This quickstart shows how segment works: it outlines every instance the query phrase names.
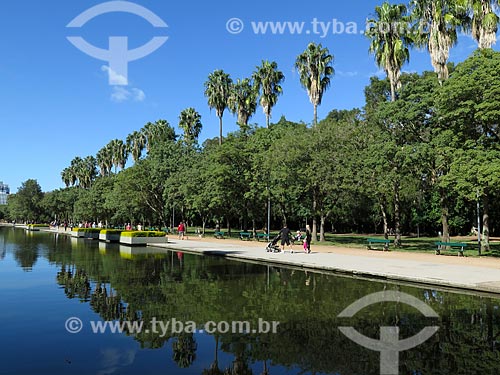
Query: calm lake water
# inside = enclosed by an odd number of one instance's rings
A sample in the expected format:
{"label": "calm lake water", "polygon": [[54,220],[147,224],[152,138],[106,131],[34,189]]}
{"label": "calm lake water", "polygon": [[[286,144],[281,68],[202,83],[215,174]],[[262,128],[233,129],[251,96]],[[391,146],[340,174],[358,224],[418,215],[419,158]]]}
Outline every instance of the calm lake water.
{"label": "calm lake water", "polygon": [[[399,374],[500,374],[500,300],[486,296],[468,295],[432,289],[315,273],[173,252],[151,253],[152,249],[124,247],[52,234],[0,227],[0,317],[1,327],[0,374],[103,374],[230,374],[380,374],[381,354],[356,344],[341,333],[338,327],[352,325],[360,334],[379,340],[380,326],[398,326],[400,339],[411,337],[429,325],[440,328],[430,339],[411,349],[399,353]],[[361,297],[380,291],[396,291],[413,296],[434,310],[439,317],[425,317],[416,309],[402,302],[382,302],[363,308],[351,318],[338,318],[339,313]],[[110,332],[112,326],[99,326],[107,332],[94,332],[98,324],[106,322],[129,322],[121,332]],[[239,321],[250,324],[242,332],[233,332],[226,326]],[[221,333],[206,333],[208,321],[219,325]],[[271,322],[279,322],[275,333],[269,331]],[[142,329],[135,333],[133,324]]]}

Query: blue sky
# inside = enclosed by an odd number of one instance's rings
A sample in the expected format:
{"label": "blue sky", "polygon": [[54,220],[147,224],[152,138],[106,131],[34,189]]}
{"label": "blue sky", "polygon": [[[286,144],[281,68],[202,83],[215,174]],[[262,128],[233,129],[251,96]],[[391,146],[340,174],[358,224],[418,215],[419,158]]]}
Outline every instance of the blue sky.
{"label": "blue sky", "polygon": [[[122,139],[148,122],[164,119],[177,128],[179,112],[188,107],[194,107],[202,116],[203,127],[201,140],[218,136],[218,120],[214,112],[208,108],[203,85],[209,73],[216,69],[223,69],[234,79],[249,77],[263,59],[275,60],[285,75],[284,92],[273,111],[272,121],[277,121],[284,114],[288,120],[311,123],[312,107],[293,67],[296,58],[311,41],[324,44],[335,57],[335,75],[318,111],[319,118],[323,118],[331,109],[345,109],[364,106],[363,90],[372,75],[384,76],[368,53],[368,40],[361,34],[366,20],[381,1],[367,0],[354,0],[347,2],[316,0],[313,7],[282,1],[256,0],[252,2],[222,1],[195,1],[137,0],[133,2],[152,11],[167,24],[168,28],[156,28],[139,16],[121,12],[103,14],[89,21],[81,28],[66,28],[67,24],[82,12],[104,2],[93,0],[20,0],[3,3],[0,18],[1,51],[0,56],[0,114],[2,162],[0,166],[0,181],[10,184],[11,192],[16,192],[22,182],[30,178],[37,179],[45,192],[63,187],[59,174],[75,156],[95,155],[98,150],[114,138]],[[90,44],[107,49],[109,36],[127,36],[129,48],[138,48],[155,36],[168,36],[167,42],[152,54],[128,64],[128,86],[111,86],[108,81],[108,63],[86,55],[67,40],[67,36],[81,36]],[[302,33],[292,34],[289,29],[282,33],[255,33],[254,25],[267,22],[304,22]],[[464,35],[452,50],[450,61],[460,62],[472,53],[477,43]],[[432,69],[427,52],[413,49],[410,62],[403,69],[418,72]],[[326,32],[321,29],[336,19],[337,25],[357,22],[358,34],[333,34],[331,24]],[[239,34],[228,32],[227,21],[236,17],[245,25]],[[224,116],[224,133],[236,130],[235,118],[226,112]],[[260,107],[250,122],[264,126],[265,118]],[[231,22],[234,31],[239,24]],[[316,30],[312,24],[316,19]]]}

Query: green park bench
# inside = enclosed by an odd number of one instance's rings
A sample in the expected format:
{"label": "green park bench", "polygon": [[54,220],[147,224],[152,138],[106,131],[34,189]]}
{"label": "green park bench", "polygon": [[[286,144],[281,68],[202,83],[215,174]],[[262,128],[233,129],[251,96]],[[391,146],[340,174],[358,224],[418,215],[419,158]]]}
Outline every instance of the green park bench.
{"label": "green park bench", "polygon": [[225,237],[225,232],[220,231],[216,231],[215,233],[214,231],[214,237],[220,239],[224,239]]}
{"label": "green park bench", "polygon": [[368,245],[367,246],[367,250],[377,250],[377,248],[375,246],[378,244],[383,244],[383,251],[389,250],[390,239],[371,238],[367,238]]}
{"label": "green park bench", "polygon": [[269,241],[269,234],[265,233],[257,233],[257,239],[259,242],[261,238],[265,240]]}
{"label": "green park bench", "polygon": [[439,242],[434,242],[437,247],[437,248],[435,252],[436,255],[440,255],[442,250],[446,249],[448,246],[452,251],[454,247],[458,250],[457,253],[458,256],[463,256],[464,254],[464,248],[467,247],[467,243],[449,242],[437,241]]}
{"label": "green park bench", "polygon": [[239,235],[240,240],[250,240],[252,236],[252,233],[248,232],[240,232]]}

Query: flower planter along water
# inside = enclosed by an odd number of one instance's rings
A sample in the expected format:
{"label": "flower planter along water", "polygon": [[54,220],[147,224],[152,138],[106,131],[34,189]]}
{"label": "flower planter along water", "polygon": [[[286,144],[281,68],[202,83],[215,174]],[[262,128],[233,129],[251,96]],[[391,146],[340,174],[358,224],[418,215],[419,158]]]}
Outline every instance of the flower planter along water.
{"label": "flower planter along water", "polygon": [[96,228],[76,228],[72,231],[71,232],[71,236],[74,237],[80,238],[95,239],[99,239],[99,234],[101,230]]}
{"label": "flower planter along water", "polygon": [[138,246],[142,245],[143,247],[147,244],[164,243],[168,242],[165,232],[147,231],[127,231],[122,233],[120,237],[119,243],[133,246],[137,245]]}
{"label": "flower planter along water", "polygon": [[121,235],[122,231],[120,230],[101,230],[101,231],[99,235],[99,239],[100,241],[113,242],[119,242],[120,240]]}

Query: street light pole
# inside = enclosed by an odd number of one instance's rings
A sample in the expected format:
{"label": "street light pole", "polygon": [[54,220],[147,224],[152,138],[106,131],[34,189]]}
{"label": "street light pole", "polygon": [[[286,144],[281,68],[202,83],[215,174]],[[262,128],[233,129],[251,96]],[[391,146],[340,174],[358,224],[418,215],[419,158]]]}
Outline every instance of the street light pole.
{"label": "street light pole", "polygon": [[480,217],[480,209],[479,194],[479,190],[476,191],[477,205],[477,232],[478,250],[478,254],[481,255],[481,239],[480,235],[481,231],[480,228],[481,224]]}

